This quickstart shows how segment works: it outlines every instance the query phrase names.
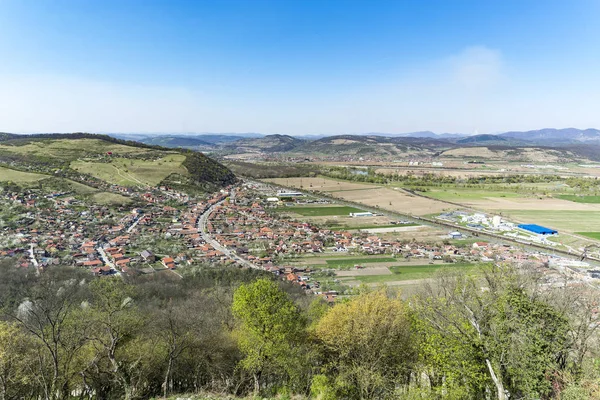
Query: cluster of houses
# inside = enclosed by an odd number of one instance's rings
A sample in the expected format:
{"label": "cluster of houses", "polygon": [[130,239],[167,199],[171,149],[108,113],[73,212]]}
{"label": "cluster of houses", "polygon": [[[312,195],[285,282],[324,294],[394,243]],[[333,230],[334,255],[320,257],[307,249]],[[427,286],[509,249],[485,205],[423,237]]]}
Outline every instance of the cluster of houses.
{"label": "cluster of houses", "polygon": [[[154,201],[139,202],[137,207],[99,205],[86,202],[68,193],[58,192],[43,195],[40,190],[24,190],[17,192],[0,191],[0,207],[16,209],[13,221],[0,228],[0,258],[14,258],[18,266],[25,268],[32,266],[43,269],[52,265],[72,265],[87,269],[95,275],[108,275],[118,273],[155,272],[154,265],[174,270],[178,265],[195,262],[191,255],[196,255],[198,261],[225,261],[222,256],[202,240],[195,225],[198,217],[212,204],[222,199],[224,194],[220,192],[207,199],[198,199],[173,191],[167,187],[158,187],[158,191],[164,195],[152,194]],[[179,244],[180,252],[173,254],[163,254],[158,260],[154,253],[161,253],[162,249],[140,248],[140,240],[148,237],[167,237]],[[178,208],[161,205],[164,199],[177,200]]]}
{"label": "cluster of houses", "polygon": [[[160,201],[145,201],[134,207],[112,207],[86,203],[68,194],[58,193],[42,196],[31,191],[15,193],[3,192],[0,196],[0,205],[21,206],[19,218],[11,224],[5,224],[0,232],[0,258],[14,258],[18,267],[43,269],[60,264],[68,264],[84,268],[97,276],[119,274],[152,273],[161,269],[172,270],[196,263],[224,265],[237,263],[231,252],[253,264],[309,291],[320,294],[328,301],[334,301],[337,292],[321,292],[319,281],[312,281],[310,268],[289,265],[296,255],[327,252],[334,253],[352,252],[364,255],[390,255],[397,258],[452,262],[465,261],[532,263],[543,269],[549,265],[549,256],[522,250],[506,244],[477,242],[470,246],[409,242],[362,232],[353,232],[324,228],[305,221],[297,221],[283,216],[274,210],[275,206],[250,185],[235,187],[235,197],[229,187],[206,198],[192,198],[188,196],[168,195],[170,199],[178,198],[178,207],[166,206]],[[167,251],[159,247],[145,247],[142,238],[161,238],[177,244],[177,251]],[[210,241],[200,226],[207,210],[211,211],[205,225]],[[460,219],[473,216],[453,214],[444,217]],[[491,224],[496,225],[504,222],[491,219]],[[545,268],[544,273],[551,277],[555,276]],[[216,249],[212,244],[214,239],[220,245]],[[168,192],[170,188],[162,188],[161,192]]]}

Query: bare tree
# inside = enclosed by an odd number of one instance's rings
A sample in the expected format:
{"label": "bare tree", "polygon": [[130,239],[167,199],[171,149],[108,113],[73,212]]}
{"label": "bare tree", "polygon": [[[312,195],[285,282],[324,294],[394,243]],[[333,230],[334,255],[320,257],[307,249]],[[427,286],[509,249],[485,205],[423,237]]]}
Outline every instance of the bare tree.
{"label": "bare tree", "polygon": [[[38,373],[42,383],[44,400],[69,398],[72,380],[78,374],[71,368],[76,355],[87,342],[85,324],[74,315],[80,310],[85,296],[83,288],[84,282],[76,279],[61,280],[55,273],[47,273],[42,276],[30,292],[30,296],[21,303],[15,311],[9,311],[9,316],[41,343],[38,352]],[[50,371],[49,377],[46,371],[46,357],[49,357]]]}

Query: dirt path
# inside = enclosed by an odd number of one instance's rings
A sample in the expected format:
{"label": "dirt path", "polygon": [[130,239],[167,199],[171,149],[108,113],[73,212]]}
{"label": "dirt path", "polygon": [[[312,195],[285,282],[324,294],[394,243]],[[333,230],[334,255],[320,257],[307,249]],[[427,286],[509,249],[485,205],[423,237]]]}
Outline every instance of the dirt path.
{"label": "dirt path", "polygon": [[118,175],[124,178],[132,181],[146,187],[150,187],[150,186],[136,178],[130,174],[126,172],[122,171],[117,167],[115,165],[111,164],[111,166],[117,170]]}

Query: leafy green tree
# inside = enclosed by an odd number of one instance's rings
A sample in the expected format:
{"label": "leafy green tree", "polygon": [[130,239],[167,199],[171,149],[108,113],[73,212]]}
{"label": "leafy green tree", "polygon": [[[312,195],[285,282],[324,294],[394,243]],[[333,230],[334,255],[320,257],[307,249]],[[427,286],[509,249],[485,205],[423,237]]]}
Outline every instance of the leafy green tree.
{"label": "leafy green tree", "polygon": [[299,309],[289,297],[270,279],[259,279],[252,283],[242,285],[235,291],[233,300],[232,311],[239,323],[236,334],[238,338],[240,348],[245,357],[241,363],[242,368],[252,374],[254,381],[254,392],[259,394],[265,375],[285,375],[289,378],[294,377],[297,372],[295,362],[300,359],[300,345],[303,334],[303,317]]}
{"label": "leafy green tree", "polygon": [[[397,386],[408,383],[417,354],[412,335],[410,312],[400,299],[388,297],[384,289],[373,292],[364,292],[348,301],[337,304],[319,321],[315,331],[316,336],[323,349],[325,357],[324,372],[333,379],[332,384],[339,398],[361,398],[365,399],[388,398],[392,396]],[[324,382],[317,381],[322,386]]]}
{"label": "leafy green tree", "polygon": [[16,324],[0,322],[0,400],[7,400],[24,398],[33,391],[35,391],[34,384],[28,374],[27,368],[31,365],[33,355],[36,347],[31,338]]}
{"label": "leafy green tree", "polygon": [[485,282],[460,274],[449,273],[444,275],[414,302],[419,318],[417,325],[423,334],[424,340],[421,347],[422,359],[432,387],[440,393],[453,392],[458,396],[483,397],[494,387],[497,399],[504,400],[509,397],[526,398],[549,396],[552,392],[553,377],[563,372],[566,367],[565,359],[570,348],[568,337],[569,324],[565,316],[530,290],[523,274],[509,267],[494,266],[484,271]]}

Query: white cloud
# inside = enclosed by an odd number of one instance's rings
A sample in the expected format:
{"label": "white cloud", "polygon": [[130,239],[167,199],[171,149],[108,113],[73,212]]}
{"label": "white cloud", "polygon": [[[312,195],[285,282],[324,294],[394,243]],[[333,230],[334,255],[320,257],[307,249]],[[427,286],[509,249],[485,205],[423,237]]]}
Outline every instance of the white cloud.
{"label": "white cloud", "polygon": [[503,61],[500,51],[481,46],[467,47],[459,54],[449,58],[449,63],[453,69],[454,76],[458,84],[462,85],[467,89],[476,91],[492,87],[500,82],[503,77]]}

